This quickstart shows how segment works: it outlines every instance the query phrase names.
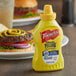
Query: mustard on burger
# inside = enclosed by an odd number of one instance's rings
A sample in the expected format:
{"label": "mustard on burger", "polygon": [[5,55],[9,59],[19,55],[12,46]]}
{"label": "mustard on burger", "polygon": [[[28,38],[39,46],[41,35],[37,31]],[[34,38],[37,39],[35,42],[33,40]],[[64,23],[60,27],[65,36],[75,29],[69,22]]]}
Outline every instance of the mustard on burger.
{"label": "mustard on burger", "polygon": [[32,34],[23,30],[17,29],[8,29],[8,30],[1,32],[0,33],[0,52],[21,52],[28,51],[32,51],[33,47],[33,38]]}

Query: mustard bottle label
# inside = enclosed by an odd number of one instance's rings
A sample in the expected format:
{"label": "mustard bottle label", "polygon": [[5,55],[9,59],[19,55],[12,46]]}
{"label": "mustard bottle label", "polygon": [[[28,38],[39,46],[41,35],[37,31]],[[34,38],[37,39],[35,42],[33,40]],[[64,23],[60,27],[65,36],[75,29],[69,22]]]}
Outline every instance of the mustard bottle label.
{"label": "mustard bottle label", "polygon": [[44,49],[42,53],[43,61],[47,64],[55,64],[58,60],[59,54],[59,50],[55,48],[58,46],[56,46],[57,44],[58,43],[53,40],[56,39],[59,35],[59,29],[56,29],[51,31],[49,30],[48,30],[41,32],[42,45],[43,43],[45,49],[45,51]]}

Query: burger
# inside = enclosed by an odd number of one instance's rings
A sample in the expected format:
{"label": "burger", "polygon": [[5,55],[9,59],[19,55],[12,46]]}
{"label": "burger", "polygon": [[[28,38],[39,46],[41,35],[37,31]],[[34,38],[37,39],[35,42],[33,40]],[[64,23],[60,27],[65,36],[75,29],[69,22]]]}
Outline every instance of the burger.
{"label": "burger", "polygon": [[14,13],[15,17],[19,17],[24,18],[29,17],[38,16],[39,14],[38,13],[37,6],[38,4],[36,0],[15,0],[15,5],[14,9],[15,7]]}
{"label": "burger", "polygon": [[18,52],[31,51],[33,50],[33,37],[31,33],[29,32],[25,32],[24,30],[16,29],[10,29],[6,30],[2,32],[0,32],[0,52]]}

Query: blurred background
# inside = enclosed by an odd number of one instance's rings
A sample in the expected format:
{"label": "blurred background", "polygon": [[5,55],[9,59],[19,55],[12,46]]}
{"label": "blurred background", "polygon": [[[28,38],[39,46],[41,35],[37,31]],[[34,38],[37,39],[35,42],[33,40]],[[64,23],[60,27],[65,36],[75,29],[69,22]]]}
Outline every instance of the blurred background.
{"label": "blurred background", "polygon": [[[54,12],[56,12],[57,16],[56,20],[57,20],[60,25],[61,23],[62,11],[63,6],[63,2],[66,1],[70,1],[68,2],[72,1],[73,3],[73,8],[75,4],[75,0],[37,0],[39,5],[38,6],[39,9],[43,9],[43,6],[46,4],[51,4],[53,7]],[[67,4],[69,5],[64,7],[66,8],[65,9],[69,6],[71,5]],[[69,11],[68,8],[67,10]],[[69,8],[70,8],[71,7],[69,7]],[[74,8],[74,10],[75,10],[75,9]],[[66,13],[67,15],[67,12]]]}
{"label": "blurred background", "polygon": [[53,10],[57,13],[57,19],[56,19],[60,24],[61,22],[62,10],[62,8],[63,0],[37,0],[39,5],[38,6],[39,9],[43,9],[43,6],[46,4],[51,4],[53,6]]}

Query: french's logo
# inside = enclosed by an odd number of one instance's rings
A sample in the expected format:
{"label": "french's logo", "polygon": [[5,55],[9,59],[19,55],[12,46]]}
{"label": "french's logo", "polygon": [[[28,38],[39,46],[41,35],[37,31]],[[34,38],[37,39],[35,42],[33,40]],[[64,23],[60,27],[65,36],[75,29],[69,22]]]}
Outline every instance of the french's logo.
{"label": "french's logo", "polygon": [[59,29],[57,29],[52,31],[48,30],[47,30],[41,33],[42,41],[42,43],[46,41],[51,39],[55,39],[59,34]]}

